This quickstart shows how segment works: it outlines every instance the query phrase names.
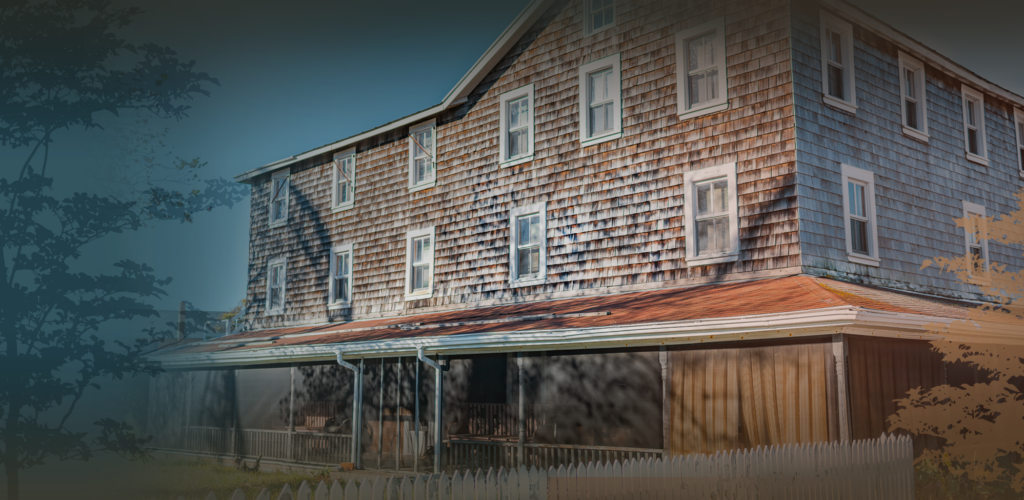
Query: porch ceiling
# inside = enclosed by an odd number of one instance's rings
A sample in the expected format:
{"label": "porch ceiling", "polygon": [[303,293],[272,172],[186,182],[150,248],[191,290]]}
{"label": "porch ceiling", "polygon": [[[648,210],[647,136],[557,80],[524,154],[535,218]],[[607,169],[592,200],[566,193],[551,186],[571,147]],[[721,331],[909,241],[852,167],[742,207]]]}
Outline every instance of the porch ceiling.
{"label": "porch ceiling", "polygon": [[157,351],[153,357],[173,367],[329,360],[336,350],[345,350],[345,357],[375,357],[412,352],[421,347],[435,353],[564,349],[629,345],[687,344],[710,336],[713,341],[837,333],[844,327],[912,328],[920,332],[926,322],[967,318],[970,304],[809,276],[790,277],[518,304],[381,319],[290,328],[258,330]]}

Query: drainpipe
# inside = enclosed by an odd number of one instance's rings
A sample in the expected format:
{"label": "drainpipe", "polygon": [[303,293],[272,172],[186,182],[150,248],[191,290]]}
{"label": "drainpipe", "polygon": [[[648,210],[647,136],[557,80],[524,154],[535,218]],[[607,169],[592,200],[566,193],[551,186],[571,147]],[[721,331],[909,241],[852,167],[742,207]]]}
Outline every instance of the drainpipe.
{"label": "drainpipe", "polygon": [[[417,349],[417,356],[420,361],[435,370],[435,425],[436,429],[435,434],[434,461],[434,473],[440,473],[443,469],[442,465],[443,435],[444,428],[443,419],[443,369],[439,363],[426,357],[424,353],[424,349],[421,347]],[[442,357],[438,355],[438,361]]]}
{"label": "drainpipe", "polygon": [[347,362],[342,359],[343,351],[337,350],[337,363],[341,366],[352,371],[354,383],[353,392],[352,441],[352,458],[355,469],[361,469],[360,451],[362,423],[361,413],[362,387],[362,370],[357,366]]}

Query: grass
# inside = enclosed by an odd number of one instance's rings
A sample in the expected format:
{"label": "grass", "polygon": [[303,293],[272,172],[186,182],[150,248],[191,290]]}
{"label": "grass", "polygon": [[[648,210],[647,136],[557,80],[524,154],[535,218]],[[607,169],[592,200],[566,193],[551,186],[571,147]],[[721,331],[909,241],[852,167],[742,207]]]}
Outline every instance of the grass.
{"label": "grass", "polygon": [[176,500],[180,497],[190,500],[204,500],[211,491],[220,500],[227,500],[235,489],[242,489],[247,499],[253,499],[265,487],[271,492],[271,498],[275,498],[285,484],[290,484],[293,492],[304,481],[308,481],[313,488],[321,480],[332,482],[329,470],[325,469],[312,472],[280,471],[265,471],[250,473],[239,471],[232,466],[224,465],[205,460],[173,459],[159,459],[130,465],[125,469],[124,498],[161,500],[166,499]]}

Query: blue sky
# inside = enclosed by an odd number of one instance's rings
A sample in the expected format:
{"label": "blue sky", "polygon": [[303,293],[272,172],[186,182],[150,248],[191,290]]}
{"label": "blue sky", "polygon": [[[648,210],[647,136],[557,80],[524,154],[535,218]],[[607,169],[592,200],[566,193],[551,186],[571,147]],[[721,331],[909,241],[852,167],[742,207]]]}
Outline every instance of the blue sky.
{"label": "blue sky", "polygon": [[[131,41],[151,41],[173,47],[185,59],[197,60],[197,68],[219,78],[220,86],[211,88],[211,96],[195,100],[188,120],[165,123],[170,129],[169,142],[179,156],[207,160],[206,176],[228,178],[266,163],[324,145],[436,104],[520,11],[527,0],[480,2],[465,0],[352,2],[315,0],[224,2],[209,0],[115,0],[120,5],[141,5],[146,12],[122,33]],[[204,309],[224,311],[244,297],[248,254],[248,201],[232,209],[199,215],[194,224],[162,224],[137,233],[108,238],[83,257],[81,265],[102,267],[122,256],[154,266],[158,275],[175,278],[159,307],[174,308],[179,300],[187,300]],[[1024,94],[1024,62],[1017,23],[1024,15],[1024,2],[1004,0],[974,1],[967,10],[961,0],[859,0],[864,9],[978,73],[1019,94]],[[96,178],[107,158],[104,149],[105,131],[69,131],[59,134],[51,151],[50,171],[57,177],[57,192],[103,188]],[[28,151],[0,151],[4,165],[20,165]]]}

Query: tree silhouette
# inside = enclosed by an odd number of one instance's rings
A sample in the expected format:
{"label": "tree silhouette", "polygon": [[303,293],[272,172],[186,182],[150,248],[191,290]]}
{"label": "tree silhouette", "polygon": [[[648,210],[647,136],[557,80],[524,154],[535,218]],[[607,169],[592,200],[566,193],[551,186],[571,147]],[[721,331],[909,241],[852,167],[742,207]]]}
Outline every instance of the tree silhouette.
{"label": "tree silhouette", "polygon": [[107,0],[32,1],[8,0],[0,4],[0,146],[29,150],[23,165],[3,170],[8,177],[0,178],[0,367],[0,462],[6,471],[8,499],[20,498],[19,472],[51,458],[86,460],[102,449],[133,458],[144,456],[146,439],[128,424],[107,418],[97,421],[98,432],[92,435],[68,430],[65,425],[88,389],[99,389],[97,379],[157,373],[160,368],[141,357],[148,344],[172,332],[149,331],[148,337],[130,345],[116,341],[112,346],[97,336],[104,322],[157,315],[146,301],[166,295],[161,288],[171,280],[157,278],[149,266],[125,259],[112,264],[113,272],[91,274],[73,269],[85,246],[111,234],[139,230],[146,221],[191,221],[193,213],[234,204],[245,191],[223,178],[206,182],[205,188],[180,191],[159,185],[147,186],[140,199],[124,200],[82,193],[59,199],[51,195],[54,179],[45,175],[54,131],[98,128],[97,116],[105,112],[115,114],[128,110],[142,110],[156,117],[178,119],[186,117],[187,101],[197,95],[209,95],[204,86],[218,83],[210,75],[194,71],[194,62],[181,62],[173,50],[150,43],[132,44],[115,34],[142,12],[136,8],[116,8]]}
{"label": "tree silhouette", "polygon": [[[945,271],[955,273],[960,281],[977,285],[986,297],[984,303],[968,311],[968,318],[950,323],[930,325],[932,331],[944,338],[932,342],[933,349],[942,354],[946,362],[959,362],[976,371],[978,380],[970,383],[940,385],[924,392],[919,388],[909,391],[908,397],[896,402],[900,409],[890,419],[890,431],[901,429],[915,434],[936,436],[944,442],[941,448],[925,450],[917,462],[937,469],[946,479],[945,494],[965,498],[989,498],[998,493],[1001,485],[1018,493],[1024,492],[1024,474],[1021,467],[1024,454],[1024,337],[1024,309],[1020,301],[1024,293],[1024,270],[1008,271],[1005,264],[993,263],[988,267],[975,255],[969,253],[958,258],[938,258],[924,262],[923,268],[934,265]],[[956,220],[957,225],[981,241],[997,242],[1010,247],[1024,247],[1024,191],[1018,194],[1018,210],[1001,217],[970,216]]]}

